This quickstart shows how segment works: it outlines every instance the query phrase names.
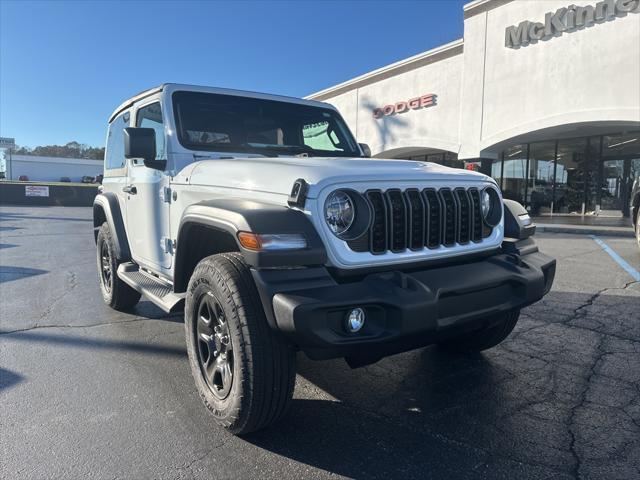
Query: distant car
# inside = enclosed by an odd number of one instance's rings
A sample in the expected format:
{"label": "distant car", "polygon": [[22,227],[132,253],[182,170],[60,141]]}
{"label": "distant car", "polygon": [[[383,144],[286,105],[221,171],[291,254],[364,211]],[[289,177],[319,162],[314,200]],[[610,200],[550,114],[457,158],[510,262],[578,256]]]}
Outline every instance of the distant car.
{"label": "distant car", "polygon": [[61,177],[60,180],[60,182],[71,182],[70,178],[68,177]]}
{"label": "distant car", "polygon": [[5,172],[0,172],[0,179],[5,179],[6,177],[6,176]]}
{"label": "distant car", "polygon": [[95,180],[94,177],[90,176],[83,176],[81,180],[82,183],[94,183]]}
{"label": "distant car", "polygon": [[636,239],[639,247],[640,247],[640,175],[635,180],[632,187],[630,198],[630,215],[633,227],[634,227]]}
{"label": "distant car", "polygon": [[18,179],[20,181],[29,181],[29,180],[28,176],[24,175],[20,175]]}

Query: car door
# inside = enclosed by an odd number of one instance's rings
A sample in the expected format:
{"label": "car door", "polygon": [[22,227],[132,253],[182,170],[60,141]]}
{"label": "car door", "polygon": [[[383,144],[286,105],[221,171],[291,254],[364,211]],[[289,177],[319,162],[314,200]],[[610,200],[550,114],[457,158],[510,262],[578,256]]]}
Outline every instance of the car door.
{"label": "car door", "polygon": [[[165,173],[145,166],[142,159],[129,159],[128,172],[128,184],[124,187],[127,195],[126,201],[127,209],[127,230],[132,256],[137,263],[155,270],[161,273],[161,269],[170,269],[172,259],[172,249],[169,237],[169,201],[168,192],[169,178]],[[156,100],[138,107],[135,116],[135,127],[154,128],[156,139],[156,159],[166,159],[164,124],[160,101]]]}
{"label": "car door", "polygon": [[105,193],[114,193],[117,198],[122,217],[126,222],[126,195],[123,191],[123,187],[127,184],[128,179],[127,174],[127,163],[124,156],[124,128],[130,127],[130,111],[124,111],[114,118],[109,126],[107,137],[102,186]]}

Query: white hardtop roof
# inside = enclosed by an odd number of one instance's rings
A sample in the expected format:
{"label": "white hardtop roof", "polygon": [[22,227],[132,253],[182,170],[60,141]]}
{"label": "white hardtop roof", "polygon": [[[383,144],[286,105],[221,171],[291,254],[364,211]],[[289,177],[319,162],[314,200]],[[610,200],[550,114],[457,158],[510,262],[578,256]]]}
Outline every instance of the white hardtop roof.
{"label": "white hardtop roof", "polygon": [[121,112],[131,106],[136,102],[144,98],[160,92],[171,95],[174,91],[187,91],[239,96],[262,99],[278,101],[334,109],[334,107],[327,103],[287,96],[232,89],[191,85],[186,84],[166,83],[159,86],[144,91],[132,97],[125,101],[116,108],[109,119],[109,124]]}

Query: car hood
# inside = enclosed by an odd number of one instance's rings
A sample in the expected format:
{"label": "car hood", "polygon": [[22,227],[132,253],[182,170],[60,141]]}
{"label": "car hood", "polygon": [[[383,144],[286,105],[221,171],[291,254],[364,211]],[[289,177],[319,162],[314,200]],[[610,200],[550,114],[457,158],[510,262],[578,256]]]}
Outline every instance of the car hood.
{"label": "car hood", "polygon": [[471,182],[492,181],[490,177],[473,171],[446,167],[435,163],[403,160],[369,158],[301,157],[254,157],[236,158],[218,158],[201,160],[191,164],[181,171],[175,178],[189,184],[255,191],[275,194],[288,195],[296,179],[304,179],[309,185],[308,198],[315,198],[320,190],[329,184],[345,184],[354,185],[359,182],[382,181],[421,182],[432,180],[458,182]]}

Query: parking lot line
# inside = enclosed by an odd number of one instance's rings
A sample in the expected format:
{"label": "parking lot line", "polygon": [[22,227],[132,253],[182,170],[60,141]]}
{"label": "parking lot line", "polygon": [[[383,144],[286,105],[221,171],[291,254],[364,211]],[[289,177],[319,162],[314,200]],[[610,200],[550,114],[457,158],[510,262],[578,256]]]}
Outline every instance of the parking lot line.
{"label": "parking lot line", "polygon": [[640,281],[640,272],[635,269],[602,240],[595,235],[589,235],[597,244],[601,246],[604,251],[620,266],[631,275],[632,278],[636,281]]}

